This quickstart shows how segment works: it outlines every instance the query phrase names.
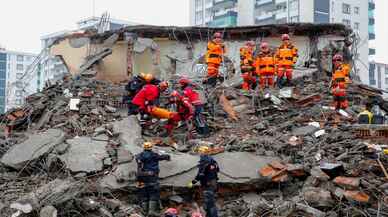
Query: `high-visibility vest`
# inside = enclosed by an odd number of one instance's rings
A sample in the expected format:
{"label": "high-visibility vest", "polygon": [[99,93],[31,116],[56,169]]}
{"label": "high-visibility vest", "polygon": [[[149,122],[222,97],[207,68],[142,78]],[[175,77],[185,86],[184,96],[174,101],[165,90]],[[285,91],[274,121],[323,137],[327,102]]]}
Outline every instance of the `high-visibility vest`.
{"label": "high-visibility vest", "polygon": [[362,111],[358,116],[358,123],[361,124],[371,124],[372,122],[373,115],[370,111],[366,110]]}
{"label": "high-visibility vest", "polygon": [[297,61],[298,55],[298,51],[296,47],[291,44],[287,44],[289,45],[282,45],[277,49],[276,56],[276,61],[278,65],[285,65],[289,66],[294,65]]}
{"label": "high-visibility vest", "polygon": [[220,44],[210,41],[207,46],[206,61],[207,63],[211,63],[220,64],[222,61],[222,55],[224,55],[226,51],[224,46],[222,43]]}
{"label": "high-visibility vest", "polygon": [[260,53],[256,60],[255,67],[256,65],[256,73],[259,75],[271,75],[275,73],[275,58],[273,54],[271,53]]}

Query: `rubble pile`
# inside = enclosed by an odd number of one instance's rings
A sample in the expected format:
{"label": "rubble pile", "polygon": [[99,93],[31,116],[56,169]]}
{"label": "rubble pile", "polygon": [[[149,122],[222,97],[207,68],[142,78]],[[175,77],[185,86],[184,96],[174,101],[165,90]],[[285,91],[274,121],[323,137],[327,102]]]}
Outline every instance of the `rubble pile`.
{"label": "rubble pile", "polygon": [[[195,175],[198,158],[194,149],[200,144],[210,144],[214,150],[215,157],[221,168],[219,198],[220,216],[230,217],[273,216],[339,216],[388,216],[388,186],[384,171],[388,164],[388,160],[381,150],[388,141],[386,137],[360,137],[352,126],[357,120],[363,101],[370,96],[379,97],[381,109],[387,110],[387,103],[380,98],[378,91],[357,83],[350,84],[349,90],[352,104],[348,110],[335,111],[330,107],[331,99],[328,87],[329,79],[325,77],[317,80],[317,74],[296,78],[292,88],[277,89],[246,93],[232,87],[224,87],[207,94],[209,103],[207,118],[212,130],[211,137],[185,141],[176,139],[176,146],[158,146],[157,151],[171,154],[171,161],[161,163],[162,204],[171,203],[171,196],[182,196],[185,206],[191,207],[191,199],[199,199],[196,189],[189,191],[185,186]],[[141,152],[142,130],[136,117],[126,117],[125,108],[121,103],[123,87],[82,77],[74,79],[65,79],[62,84],[52,85],[40,93],[30,96],[23,108],[9,112],[2,118],[9,131],[2,134],[0,182],[0,216],[142,216],[135,198],[135,181],[136,163],[132,156]],[[146,139],[161,139],[151,137]]]}

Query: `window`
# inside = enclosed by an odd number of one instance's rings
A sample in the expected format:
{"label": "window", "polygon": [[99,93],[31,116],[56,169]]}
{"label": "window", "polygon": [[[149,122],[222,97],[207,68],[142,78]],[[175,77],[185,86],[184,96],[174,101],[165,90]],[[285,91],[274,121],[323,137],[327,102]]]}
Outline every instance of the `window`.
{"label": "window", "polygon": [[23,62],[24,61],[24,57],[21,55],[17,55],[17,61],[19,62]]}
{"label": "window", "polygon": [[23,64],[17,64],[17,67],[16,65],[17,70],[22,71],[23,71]]}
{"label": "window", "polygon": [[298,2],[298,0],[292,0],[292,2],[291,0],[289,4],[290,4],[289,8],[290,6],[290,11],[298,11],[299,7]]}
{"label": "window", "polygon": [[23,77],[23,73],[16,73],[16,77],[17,79],[21,79]]}
{"label": "window", "polygon": [[290,18],[290,22],[292,23],[296,23],[299,22],[299,16],[293,16]]}
{"label": "window", "polygon": [[26,61],[31,61],[32,57],[31,56],[27,56],[26,59]]}
{"label": "window", "polygon": [[385,69],[385,74],[388,78],[388,67],[386,68]]}
{"label": "window", "polygon": [[369,33],[368,38],[369,36],[369,40],[374,40],[375,38],[375,34],[373,33]]}
{"label": "window", "polygon": [[16,87],[20,89],[24,88],[23,87],[23,83],[20,81],[16,81]]}
{"label": "window", "polygon": [[375,23],[375,19],[373,18],[369,18],[368,22],[370,26],[373,26]]}
{"label": "window", "polygon": [[375,74],[375,69],[376,65],[374,64],[369,64],[369,84],[372,85],[376,85]]}
{"label": "window", "polygon": [[388,78],[385,78],[385,83],[387,86],[388,82]]}
{"label": "window", "polygon": [[205,19],[207,20],[211,18],[211,9],[206,9],[205,14]]}
{"label": "window", "polygon": [[359,14],[359,7],[354,7],[354,12],[355,14]]}
{"label": "window", "polygon": [[18,105],[22,105],[22,100],[23,99],[19,98],[15,100],[15,104]]}
{"label": "window", "polygon": [[343,13],[346,14],[350,14],[351,12],[351,8],[349,4],[347,4],[343,3],[342,5]]}
{"label": "window", "polygon": [[347,19],[343,19],[343,24],[344,24],[349,27],[351,27],[351,21]]}
{"label": "window", "polygon": [[196,15],[195,20],[196,24],[202,24],[203,21],[202,17],[203,19],[202,15],[202,11],[198,12],[196,12]]}
{"label": "window", "polygon": [[15,94],[17,97],[22,97],[23,93],[21,90],[17,90],[16,89]]}
{"label": "window", "polygon": [[376,53],[376,49],[369,48],[369,55],[375,55]]}
{"label": "window", "polygon": [[359,30],[360,23],[356,22],[354,24],[354,28],[355,30]]}
{"label": "window", "polygon": [[195,0],[195,6],[198,11],[200,8],[202,8],[202,2],[204,1],[200,0]]}

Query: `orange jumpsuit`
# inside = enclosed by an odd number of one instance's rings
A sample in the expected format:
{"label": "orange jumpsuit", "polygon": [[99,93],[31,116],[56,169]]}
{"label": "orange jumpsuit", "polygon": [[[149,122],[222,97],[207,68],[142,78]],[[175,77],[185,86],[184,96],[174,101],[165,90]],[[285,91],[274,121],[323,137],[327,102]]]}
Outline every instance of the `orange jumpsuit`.
{"label": "orange jumpsuit", "polygon": [[296,62],[297,62],[298,56],[298,50],[294,45],[290,44],[285,44],[283,43],[277,50],[276,54],[276,58],[277,72],[278,79],[282,79],[284,75],[285,76],[286,76],[288,81],[291,81],[292,77],[293,67]]}
{"label": "orange jumpsuit", "polygon": [[213,41],[209,41],[207,46],[206,61],[208,68],[208,74],[207,76],[208,78],[213,77],[218,77],[219,72],[219,68],[221,64],[222,60],[222,56],[226,53],[225,47],[224,47],[223,43],[217,43]]}
{"label": "orange jumpsuit", "polygon": [[240,66],[243,80],[242,89],[247,91],[251,89],[254,89],[256,85],[256,80],[254,72],[255,70],[254,66],[253,53],[253,49],[247,46],[243,46],[245,47],[240,48]]}
{"label": "orange jumpsuit", "polygon": [[344,64],[341,64],[341,65],[335,68],[332,77],[332,92],[334,100],[334,105],[337,110],[340,109],[346,109],[348,106],[348,101],[346,97],[346,91],[349,72],[349,67],[344,66]]}
{"label": "orange jumpsuit", "polygon": [[267,87],[272,87],[274,84],[274,77],[276,73],[275,68],[275,58],[273,53],[269,51],[270,52],[260,52],[257,58],[255,63],[256,69],[256,73],[260,78],[260,87],[263,89]]}

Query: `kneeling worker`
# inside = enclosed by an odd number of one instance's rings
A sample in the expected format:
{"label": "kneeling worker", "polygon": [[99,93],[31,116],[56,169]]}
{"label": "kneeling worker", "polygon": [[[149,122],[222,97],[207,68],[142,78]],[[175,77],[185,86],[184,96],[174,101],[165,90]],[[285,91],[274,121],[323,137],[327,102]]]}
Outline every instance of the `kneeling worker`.
{"label": "kneeling worker", "polygon": [[161,155],[157,153],[152,151],[153,145],[151,142],[144,142],[143,147],[144,151],[136,156],[137,168],[137,179],[138,197],[141,206],[145,214],[149,216],[153,216],[157,217],[160,215],[159,210],[160,191],[159,180],[159,161],[166,160],[170,160],[170,155]]}

